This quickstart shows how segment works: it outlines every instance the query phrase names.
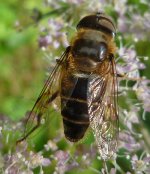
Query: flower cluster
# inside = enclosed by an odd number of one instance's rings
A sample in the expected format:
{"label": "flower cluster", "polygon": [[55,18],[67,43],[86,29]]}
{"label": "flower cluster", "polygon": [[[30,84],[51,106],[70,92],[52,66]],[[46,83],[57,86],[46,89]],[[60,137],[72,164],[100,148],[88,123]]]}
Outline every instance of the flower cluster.
{"label": "flower cluster", "polygon": [[68,44],[66,37],[65,32],[62,31],[63,27],[63,21],[60,19],[49,19],[48,24],[48,26],[46,27],[41,27],[41,35],[39,39],[39,47],[45,50],[48,46],[52,49],[57,49],[61,46],[65,47],[69,45]]}
{"label": "flower cluster", "polygon": [[[144,40],[148,35],[149,37],[150,31],[150,20],[149,15],[150,17],[150,13],[149,11],[145,11],[143,12],[139,10],[138,6],[136,6],[128,5],[128,1],[126,0],[121,1],[117,0],[116,4],[115,2],[115,7],[114,7],[118,15],[118,22],[117,20],[118,26],[117,24],[118,31],[123,33],[128,36],[132,36],[135,41],[142,40]],[[141,1],[141,5],[146,5],[146,3]],[[140,7],[140,4],[139,5]]]}

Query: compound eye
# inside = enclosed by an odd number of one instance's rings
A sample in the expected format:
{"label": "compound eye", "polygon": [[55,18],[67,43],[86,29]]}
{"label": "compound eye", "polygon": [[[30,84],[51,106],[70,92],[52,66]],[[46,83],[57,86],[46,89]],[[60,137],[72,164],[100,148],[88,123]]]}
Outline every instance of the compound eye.
{"label": "compound eye", "polygon": [[110,21],[104,19],[100,19],[99,22],[99,24],[109,29],[114,33],[116,33],[116,29],[115,28],[112,24],[111,22],[110,24]]}
{"label": "compound eye", "polygon": [[102,42],[100,42],[99,53],[99,59],[102,60],[105,58],[106,58],[107,54],[107,48],[108,50],[106,43]]}
{"label": "compound eye", "polygon": [[116,33],[116,28],[111,18],[103,13],[97,13],[96,15],[99,26],[100,25],[106,28],[107,28],[114,33]]}

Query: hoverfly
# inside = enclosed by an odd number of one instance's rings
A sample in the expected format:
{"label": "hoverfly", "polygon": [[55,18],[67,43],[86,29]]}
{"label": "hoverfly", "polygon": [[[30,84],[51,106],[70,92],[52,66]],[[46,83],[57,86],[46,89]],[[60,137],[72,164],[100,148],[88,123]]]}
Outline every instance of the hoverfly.
{"label": "hoverfly", "polygon": [[96,13],[82,18],[77,25],[77,32],[74,38],[61,57],[52,71],[28,117],[27,124],[33,119],[36,119],[37,124],[25,131],[24,137],[17,142],[25,140],[39,125],[47,110],[54,100],[60,99],[61,109],[61,113],[63,121],[64,131],[65,137],[72,142],[77,142],[84,137],[85,133],[90,126],[92,128],[98,147],[102,159],[108,159],[116,152],[118,132],[118,118],[117,95],[117,76],[114,56],[116,48],[114,40],[116,29],[111,19],[103,13]]}

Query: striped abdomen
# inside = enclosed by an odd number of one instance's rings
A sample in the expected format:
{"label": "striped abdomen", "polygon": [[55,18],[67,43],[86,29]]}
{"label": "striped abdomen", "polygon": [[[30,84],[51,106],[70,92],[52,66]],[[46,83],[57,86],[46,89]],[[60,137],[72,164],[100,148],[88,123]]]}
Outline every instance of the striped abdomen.
{"label": "striped abdomen", "polygon": [[83,138],[84,135],[89,125],[89,119],[87,101],[87,87],[88,79],[86,78],[79,78],[71,75],[65,80],[69,81],[67,83],[73,84],[75,86],[72,88],[66,88],[64,79],[62,79],[62,85],[61,98],[61,102],[62,108],[61,113],[63,117],[64,131],[66,138],[73,142],[75,142]]}

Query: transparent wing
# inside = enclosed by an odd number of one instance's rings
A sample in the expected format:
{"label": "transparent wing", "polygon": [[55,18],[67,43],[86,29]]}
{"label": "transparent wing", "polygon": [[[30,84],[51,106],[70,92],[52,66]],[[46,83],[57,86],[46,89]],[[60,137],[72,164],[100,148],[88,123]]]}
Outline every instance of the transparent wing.
{"label": "transparent wing", "polygon": [[17,143],[22,141],[26,139],[33,131],[37,129],[41,122],[41,119],[44,118],[46,112],[47,112],[50,105],[54,99],[59,96],[60,78],[63,66],[65,63],[67,58],[70,51],[70,47],[68,47],[59,60],[58,60],[56,65],[51,73],[44,86],[39,96],[32,109],[29,113],[26,123],[25,129],[23,137],[19,140],[18,139]]}
{"label": "transparent wing", "polygon": [[100,75],[93,74],[89,79],[88,98],[88,107],[90,118],[90,125],[93,131],[99,151],[102,159],[106,160],[112,157],[116,150],[117,146],[117,141],[119,128],[118,121],[118,117],[117,96],[117,81],[114,58],[112,61],[111,59],[109,71],[104,74]]}

